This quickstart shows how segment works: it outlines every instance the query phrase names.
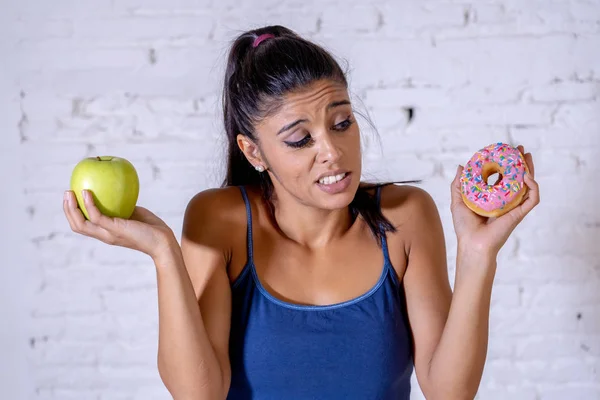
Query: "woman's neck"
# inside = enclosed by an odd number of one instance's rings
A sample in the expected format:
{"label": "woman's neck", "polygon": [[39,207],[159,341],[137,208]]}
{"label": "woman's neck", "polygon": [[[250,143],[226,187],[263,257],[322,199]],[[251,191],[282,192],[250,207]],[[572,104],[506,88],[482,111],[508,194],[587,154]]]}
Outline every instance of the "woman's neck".
{"label": "woman's neck", "polygon": [[274,223],[281,234],[299,244],[308,248],[315,249],[322,248],[331,242],[343,236],[350,228],[354,221],[347,206],[341,209],[331,210],[319,209],[302,204],[291,198],[290,199],[278,200],[273,201],[273,215]]}

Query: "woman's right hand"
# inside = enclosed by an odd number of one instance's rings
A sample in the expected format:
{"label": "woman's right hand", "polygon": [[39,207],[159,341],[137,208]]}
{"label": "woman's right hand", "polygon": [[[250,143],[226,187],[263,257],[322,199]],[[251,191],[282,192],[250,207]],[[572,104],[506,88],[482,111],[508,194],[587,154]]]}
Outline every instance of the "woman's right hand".
{"label": "woman's right hand", "polygon": [[83,195],[85,207],[91,219],[87,220],[78,206],[74,192],[69,190],[64,193],[63,208],[71,229],[77,233],[97,239],[105,243],[141,251],[156,260],[158,256],[169,250],[169,246],[177,242],[174,233],[165,222],[148,210],[142,207],[136,206],[132,216],[128,219],[110,217],[103,215],[95,205],[90,191],[84,190]]}

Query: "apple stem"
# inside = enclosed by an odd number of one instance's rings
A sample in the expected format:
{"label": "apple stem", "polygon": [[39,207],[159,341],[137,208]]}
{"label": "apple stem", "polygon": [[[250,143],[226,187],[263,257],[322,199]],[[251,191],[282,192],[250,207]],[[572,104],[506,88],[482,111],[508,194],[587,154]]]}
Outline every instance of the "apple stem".
{"label": "apple stem", "polygon": [[96,157],[98,161],[102,161],[101,157],[99,156]]}

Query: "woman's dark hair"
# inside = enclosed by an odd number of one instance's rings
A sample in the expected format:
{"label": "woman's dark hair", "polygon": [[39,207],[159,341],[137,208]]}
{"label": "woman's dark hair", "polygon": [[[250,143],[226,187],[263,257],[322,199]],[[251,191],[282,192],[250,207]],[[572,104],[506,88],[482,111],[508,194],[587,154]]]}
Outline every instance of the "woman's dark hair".
{"label": "woman's dark hair", "polygon": [[[257,143],[253,125],[262,118],[277,110],[280,105],[284,95],[304,87],[309,84],[318,80],[326,79],[348,86],[346,77],[340,66],[326,50],[315,44],[302,38],[294,32],[284,27],[276,25],[249,31],[240,35],[233,43],[228,56],[224,82],[223,99],[224,123],[228,141],[228,155],[227,174],[222,186],[238,186],[247,185],[260,187],[263,197],[273,213],[273,186],[268,173],[259,173],[249,162],[237,144],[237,135],[241,133]],[[368,225],[380,246],[383,234],[388,231],[393,232],[397,229],[383,216],[371,189],[385,184],[361,184],[349,206],[350,212],[353,218],[360,216]],[[274,35],[254,48],[255,40],[263,34]]]}

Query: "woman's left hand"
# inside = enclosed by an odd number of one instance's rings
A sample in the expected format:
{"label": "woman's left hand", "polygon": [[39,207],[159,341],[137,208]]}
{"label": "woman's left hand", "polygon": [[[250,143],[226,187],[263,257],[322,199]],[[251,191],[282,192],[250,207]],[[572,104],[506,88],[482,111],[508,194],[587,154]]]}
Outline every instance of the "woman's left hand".
{"label": "woman's left hand", "polygon": [[495,258],[497,254],[515,228],[540,201],[538,184],[534,179],[534,167],[531,153],[525,153],[523,146],[518,146],[519,151],[523,154],[530,172],[525,174],[524,181],[528,188],[528,192],[521,204],[509,212],[497,218],[489,218],[480,216],[469,209],[464,203],[461,196],[460,179],[463,169],[462,165],[458,167],[456,175],[451,186],[451,209],[455,231],[460,249],[467,249],[490,256]]}

